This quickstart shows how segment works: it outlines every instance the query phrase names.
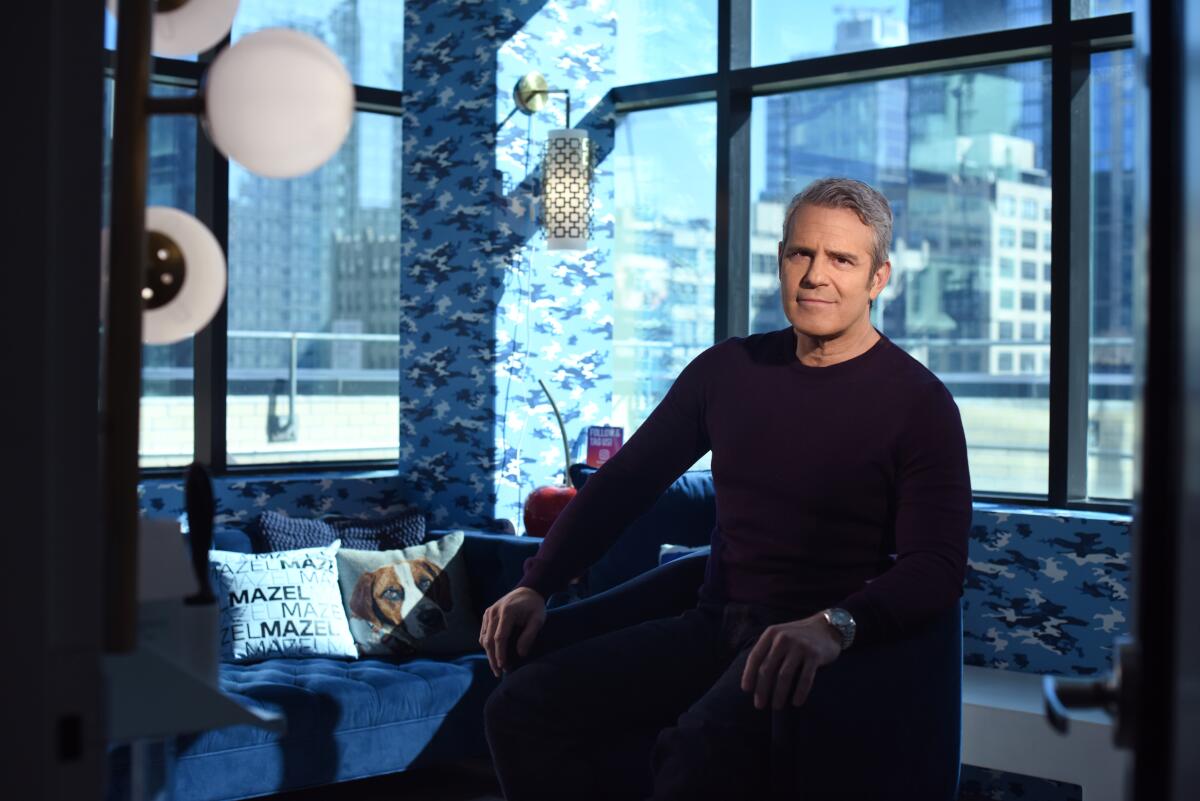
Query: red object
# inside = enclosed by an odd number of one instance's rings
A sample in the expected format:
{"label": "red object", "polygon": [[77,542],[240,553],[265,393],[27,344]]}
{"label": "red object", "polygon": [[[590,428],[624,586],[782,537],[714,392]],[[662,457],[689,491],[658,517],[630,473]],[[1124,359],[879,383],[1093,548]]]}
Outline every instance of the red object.
{"label": "red object", "polygon": [[600,467],[619,450],[623,443],[623,428],[619,427],[599,426],[589,426],[588,431],[588,450],[586,462],[589,466]]}
{"label": "red object", "polygon": [[533,490],[527,498],[524,507],[524,523],[526,536],[544,537],[558,516],[577,492],[575,487],[560,486],[542,486]]}

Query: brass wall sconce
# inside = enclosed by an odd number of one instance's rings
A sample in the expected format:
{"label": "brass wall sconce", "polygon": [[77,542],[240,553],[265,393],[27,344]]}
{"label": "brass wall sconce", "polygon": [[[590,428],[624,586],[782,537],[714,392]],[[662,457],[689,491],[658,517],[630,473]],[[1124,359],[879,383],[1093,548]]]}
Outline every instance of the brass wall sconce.
{"label": "brass wall sconce", "polygon": [[563,94],[566,101],[566,128],[549,131],[542,162],[542,220],[549,250],[586,250],[592,223],[592,188],[594,148],[585,131],[570,128],[570,94],[565,90],[550,89],[543,74],[535,71],[523,76],[514,88],[513,95],[517,109],[530,116],[546,107],[552,94]]}

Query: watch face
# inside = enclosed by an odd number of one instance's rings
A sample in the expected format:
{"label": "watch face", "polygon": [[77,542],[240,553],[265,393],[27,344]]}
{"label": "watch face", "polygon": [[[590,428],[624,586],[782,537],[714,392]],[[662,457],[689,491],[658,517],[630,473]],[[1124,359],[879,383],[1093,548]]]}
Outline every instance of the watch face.
{"label": "watch face", "polygon": [[839,628],[851,625],[853,624],[853,620],[849,613],[842,609],[833,609],[830,613],[830,617],[833,624]]}

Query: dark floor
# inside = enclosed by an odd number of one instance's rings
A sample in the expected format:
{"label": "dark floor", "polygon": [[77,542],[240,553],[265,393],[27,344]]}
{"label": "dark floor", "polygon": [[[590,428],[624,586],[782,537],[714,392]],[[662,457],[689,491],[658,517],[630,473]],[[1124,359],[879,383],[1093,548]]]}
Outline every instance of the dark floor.
{"label": "dark floor", "polygon": [[504,801],[492,770],[490,759],[460,761],[450,766],[418,769],[369,779],[271,796],[268,801]]}
{"label": "dark floor", "polygon": [[[481,759],[458,762],[451,766],[421,769],[369,779],[273,796],[267,801],[503,801],[490,761]],[[1075,785],[968,766],[963,766],[959,801],[1081,801],[1081,790]]]}

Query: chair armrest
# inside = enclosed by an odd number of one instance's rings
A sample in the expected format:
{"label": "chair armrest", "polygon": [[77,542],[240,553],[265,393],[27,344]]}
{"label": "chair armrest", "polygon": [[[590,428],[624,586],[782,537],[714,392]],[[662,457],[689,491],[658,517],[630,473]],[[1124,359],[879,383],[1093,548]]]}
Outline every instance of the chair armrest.
{"label": "chair armrest", "polygon": [[[708,557],[707,553],[697,553],[676,559],[652,569],[605,591],[581,600],[548,610],[545,625],[539,633],[528,659],[534,659],[543,654],[577,642],[653,619],[676,616],[696,605],[698,590],[703,583]],[[514,657],[516,639],[509,640]]]}
{"label": "chair armrest", "polygon": [[[463,552],[469,576],[472,603],[477,615],[481,616],[484,610],[502,596],[512,590],[523,577],[525,560],[533,556],[540,546],[542,539],[468,530],[464,530]],[[446,532],[429,532],[433,536],[442,535]]]}

